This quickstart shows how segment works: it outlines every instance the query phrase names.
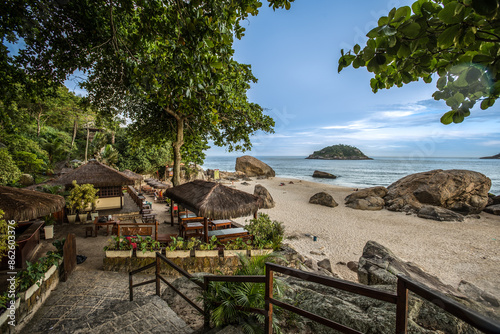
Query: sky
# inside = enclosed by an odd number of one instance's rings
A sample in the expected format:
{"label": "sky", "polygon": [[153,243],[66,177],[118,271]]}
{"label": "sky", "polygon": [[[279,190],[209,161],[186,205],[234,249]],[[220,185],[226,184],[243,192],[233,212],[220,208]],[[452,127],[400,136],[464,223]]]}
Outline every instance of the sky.
{"label": "sky", "polygon": [[[471,115],[461,124],[442,125],[439,118],[449,109],[443,101],[435,101],[432,97],[436,78],[428,85],[422,81],[373,93],[368,82],[374,76],[364,68],[347,68],[338,74],[337,69],[341,49],[350,50],[356,43],[363,45],[366,41],[366,33],[377,25],[378,18],[387,14],[394,7],[409,5],[414,1],[378,1],[368,0],[346,1],[318,0],[296,0],[289,10],[272,10],[264,4],[258,16],[249,18],[245,23],[246,33],[242,39],[235,42],[235,59],[241,63],[250,64],[254,75],[258,78],[258,83],[253,85],[248,94],[250,100],[261,105],[276,122],[274,134],[258,133],[252,137],[253,149],[244,153],[255,156],[306,156],[327,146],[344,144],[356,146],[369,156],[434,157],[473,157],[494,155],[500,152],[500,102],[484,112],[478,106],[472,110]],[[241,152],[228,153],[225,148],[213,147],[207,152],[208,156],[234,155],[239,156]]]}

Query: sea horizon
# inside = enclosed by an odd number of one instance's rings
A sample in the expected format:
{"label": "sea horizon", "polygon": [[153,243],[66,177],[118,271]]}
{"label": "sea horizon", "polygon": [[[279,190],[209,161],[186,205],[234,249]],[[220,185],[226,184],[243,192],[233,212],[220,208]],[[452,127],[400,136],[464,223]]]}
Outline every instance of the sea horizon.
{"label": "sea horizon", "polygon": [[[500,194],[500,170],[497,159],[483,159],[468,157],[418,157],[372,156],[373,160],[339,160],[305,159],[307,156],[275,156],[255,155],[254,157],[262,161],[275,170],[277,177],[288,178],[355,188],[366,188],[376,186],[388,186],[405,176],[416,173],[438,169],[446,170],[453,169],[471,170],[481,173],[491,179],[492,185],[489,192],[496,195]],[[236,158],[242,155],[214,155],[207,156],[202,166],[205,169],[218,169],[222,171],[235,172]],[[337,175],[337,179],[320,179],[311,177],[315,169]]]}

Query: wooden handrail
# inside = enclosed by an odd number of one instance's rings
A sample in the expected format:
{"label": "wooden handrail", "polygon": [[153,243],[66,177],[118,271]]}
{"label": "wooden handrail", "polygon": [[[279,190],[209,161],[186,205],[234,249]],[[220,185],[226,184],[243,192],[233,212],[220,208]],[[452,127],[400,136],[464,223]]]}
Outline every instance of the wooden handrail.
{"label": "wooden handrail", "polygon": [[461,320],[481,331],[488,334],[496,334],[500,333],[500,323],[464,306],[451,298],[424,285],[403,275],[397,275],[398,281],[401,280],[403,282],[406,289],[411,291]]}

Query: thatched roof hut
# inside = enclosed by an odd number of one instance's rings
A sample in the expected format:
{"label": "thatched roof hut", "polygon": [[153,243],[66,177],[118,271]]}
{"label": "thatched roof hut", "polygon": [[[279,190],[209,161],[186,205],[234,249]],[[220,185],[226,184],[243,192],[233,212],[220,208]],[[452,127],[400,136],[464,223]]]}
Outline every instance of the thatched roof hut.
{"label": "thatched roof hut", "polygon": [[134,185],[135,181],[131,178],[118,171],[95,160],[92,160],[69,173],[62,175],[57,179],[52,182],[52,184],[70,186],[75,179],[78,184],[92,184],[96,187],[108,187],[128,185]]}
{"label": "thatched roof hut", "polygon": [[208,217],[212,219],[227,219],[250,215],[254,214],[258,211],[260,198],[251,194],[225,186],[219,183],[197,180],[165,190],[165,195],[174,201],[181,204],[201,217]]}
{"label": "thatched roof hut", "polygon": [[127,169],[121,172],[121,173],[130,178],[134,180],[139,181],[143,180],[143,176],[139,174],[133,172]]}
{"label": "thatched roof hut", "polygon": [[30,190],[21,189],[4,186],[0,186],[0,209],[5,212],[4,219],[8,220],[25,221],[38,218],[59,211],[65,207],[65,199],[61,196]]}

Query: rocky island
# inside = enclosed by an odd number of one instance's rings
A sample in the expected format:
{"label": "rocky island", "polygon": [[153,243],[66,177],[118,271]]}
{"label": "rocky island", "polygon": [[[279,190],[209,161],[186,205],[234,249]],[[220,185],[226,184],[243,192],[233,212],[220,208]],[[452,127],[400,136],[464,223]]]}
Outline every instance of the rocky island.
{"label": "rocky island", "polygon": [[499,154],[492,156],[486,157],[482,157],[479,159],[500,159],[500,153]]}
{"label": "rocky island", "polygon": [[335,145],[326,147],[319,151],[315,151],[313,154],[309,155],[306,159],[313,159],[336,160],[373,160],[367,156],[357,148],[349,145],[338,144],[340,145]]}

